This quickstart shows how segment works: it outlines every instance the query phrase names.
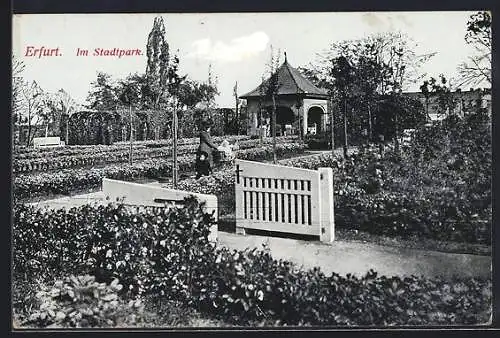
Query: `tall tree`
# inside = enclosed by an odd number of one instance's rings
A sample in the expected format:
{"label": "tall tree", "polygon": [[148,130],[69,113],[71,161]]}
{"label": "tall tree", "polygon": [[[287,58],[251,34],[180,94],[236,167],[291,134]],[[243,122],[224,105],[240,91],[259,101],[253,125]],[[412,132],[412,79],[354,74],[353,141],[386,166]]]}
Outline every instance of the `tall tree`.
{"label": "tall tree", "polygon": [[239,112],[239,106],[240,100],[238,96],[238,83],[236,80],[233,90],[233,94],[235,101],[235,118],[236,124],[235,124],[237,135],[241,134],[240,133],[240,129]]}
{"label": "tall tree", "polygon": [[55,97],[58,110],[62,111],[61,118],[61,127],[64,126],[61,130],[61,132],[64,128],[64,139],[67,145],[68,144],[69,138],[69,120],[72,114],[77,111],[78,105],[74,99],[63,89],[61,89],[56,93],[56,97]]}
{"label": "tall tree", "polygon": [[[279,48],[275,55],[272,45],[271,47],[270,59],[267,66],[269,77],[266,81],[262,83],[261,88],[263,92],[265,100],[270,100],[272,103],[272,112],[271,116],[273,144],[273,163],[276,164],[277,162],[276,145],[276,119],[277,103],[276,101],[279,90],[282,84],[277,70],[279,66],[280,60],[280,52]],[[286,58],[286,52],[285,54],[285,60]]]}
{"label": "tall tree", "polygon": [[115,110],[119,104],[119,100],[117,92],[117,86],[114,82],[110,75],[103,72],[98,72],[96,81],[91,83],[91,89],[89,92],[87,99],[88,104],[88,108],[95,110],[102,111],[108,111]]}
{"label": "tall tree", "polygon": [[367,142],[371,142],[373,139],[373,109],[375,108],[381,94],[381,84],[387,81],[387,77],[391,75],[391,70],[387,65],[377,62],[377,56],[373,44],[367,44],[365,47],[365,51],[359,56],[358,63],[354,70],[355,84],[358,88],[358,101],[361,109],[366,109],[367,114],[368,128]]}
{"label": "tall tree", "polygon": [[[14,133],[17,133],[19,131],[17,128],[20,121],[20,116],[24,108],[21,91],[23,86],[23,79],[22,74],[24,70],[25,66],[23,62],[12,55],[12,57],[12,113],[12,120]],[[14,146],[18,141],[17,136],[14,141]]]}
{"label": "tall tree", "polygon": [[24,70],[25,66],[23,62],[13,56],[12,59],[12,108],[14,116],[14,119],[16,119],[16,114],[18,114],[21,109],[22,105],[22,101],[20,96],[21,92],[21,89],[23,85],[23,79],[22,74]]}
{"label": "tall tree", "polygon": [[146,48],[147,61],[146,74],[147,83],[151,94],[151,104],[153,109],[157,108],[168,86],[169,70],[169,65],[170,59],[169,46],[166,40],[166,31],[163,17],[159,16],[154,19],[153,27],[148,37]]}
{"label": "tall tree", "polygon": [[454,113],[457,102],[453,95],[451,85],[444,75],[440,74],[438,79],[432,77],[428,80],[424,81],[420,88],[423,95],[427,98],[435,98],[438,105],[438,114],[443,116],[447,116]]}
{"label": "tall tree", "polygon": [[319,65],[317,69],[324,73],[325,78],[331,65],[331,60],[340,56],[346,57],[352,65],[358,64],[360,58],[369,55],[380,68],[384,69],[385,76],[381,77],[378,89],[380,93],[387,93],[391,91],[398,91],[405,90],[409,85],[417,83],[426,75],[421,73],[421,66],[437,53],[429,53],[420,55],[415,52],[417,45],[414,40],[404,34],[397,32],[388,32],[390,33],[377,34],[363,38],[354,40],[345,40],[338,42],[332,43],[329,49],[319,55]]}
{"label": "tall tree", "polygon": [[474,47],[476,51],[475,55],[469,56],[468,61],[461,63],[458,67],[458,71],[461,77],[461,82],[458,86],[469,85],[477,85],[483,82],[489,83],[490,87],[492,82],[491,71],[491,67],[492,61],[491,57],[492,47],[492,38],[491,25],[492,21],[491,14],[485,10],[472,15],[467,23],[467,28],[465,37],[465,41],[470,45]]}
{"label": "tall tree", "polygon": [[[385,33],[354,40],[346,40],[333,43],[327,51],[319,55],[319,61],[312,69],[317,70],[316,80],[322,87],[328,89],[331,94],[343,96],[338,84],[344,82],[342,88],[347,91],[343,97],[348,97],[348,102],[341,102],[345,115],[348,108],[353,113],[349,120],[351,125],[359,127],[361,122],[368,120],[368,130],[373,129],[370,125],[372,120],[379,121],[380,110],[379,105],[391,95],[399,95],[412,84],[418,82],[424,75],[420,70],[422,65],[436,53],[417,55],[415,51],[416,43],[406,35],[399,33]],[[383,112],[386,117],[398,122],[398,117],[394,110],[389,112]],[[338,76],[346,76],[350,73],[348,82],[337,80],[334,75],[339,72]],[[351,71],[347,72],[342,71],[342,65],[350,65]],[[403,103],[403,99],[389,98],[395,104]],[[361,118],[367,110],[367,118]],[[346,128],[346,119],[344,119],[344,131]],[[377,128],[384,133],[392,134],[387,131],[383,131]],[[372,110],[376,112],[374,117]]]}
{"label": "tall tree", "polygon": [[19,119],[27,123],[28,133],[26,141],[26,146],[30,145],[40,125],[47,120],[46,114],[48,109],[45,105],[47,101],[46,96],[47,95],[38,84],[36,81],[30,83],[26,82],[22,85],[21,94],[22,106],[24,108]]}
{"label": "tall tree", "polygon": [[340,104],[343,110],[343,118],[344,132],[343,152],[344,158],[347,158],[348,143],[347,120],[348,101],[352,94],[355,76],[355,70],[347,58],[343,56],[340,56],[332,60],[332,66],[330,72],[331,76],[334,80],[333,85],[338,95]]}
{"label": "tall tree", "polygon": [[140,106],[142,97],[141,94],[141,84],[133,79],[129,77],[129,78],[120,82],[117,91],[119,100],[122,105],[128,107],[128,117],[130,129],[129,148],[129,163],[132,164],[133,158],[133,149],[132,145],[134,137],[133,138],[134,124],[134,119],[136,115],[133,108]]}

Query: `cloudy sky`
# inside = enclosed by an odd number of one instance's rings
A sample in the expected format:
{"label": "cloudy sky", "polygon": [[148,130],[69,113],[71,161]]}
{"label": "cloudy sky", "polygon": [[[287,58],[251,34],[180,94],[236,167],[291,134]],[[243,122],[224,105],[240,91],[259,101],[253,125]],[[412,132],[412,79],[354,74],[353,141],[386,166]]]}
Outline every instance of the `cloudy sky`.
{"label": "cloudy sky", "polygon": [[[466,23],[472,12],[361,12],[357,13],[307,13],[231,14],[162,14],[166,25],[167,40],[172,50],[178,50],[182,72],[199,81],[207,80],[209,64],[212,64],[212,72],[218,76],[220,96],[216,99],[219,106],[234,107],[233,86],[237,80],[239,94],[245,93],[257,86],[266,69],[270,56],[271,44],[275,50],[286,51],[289,63],[296,67],[308,64],[316,59],[316,54],[326,49],[332,42],[363,37],[371,34],[392,31],[398,31],[408,34],[418,45],[416,52],[420,54],[438,52],[421,70],[427,74],[437,76],[442,73],[449,77],[456,77],[456,66],[474,51],[464,41]],[[155,14],[37,14],[32,15],[16,15],[13,19],[13,54],[25,62],[24,78],[30,81],[35,79],[44,90],[53,91],[63,88],[79,102],[84,103],[92,81],[96,78],[97,71],[103,71],[118,79],[132,73],[145,71],[146,56],[106,57],[91,56],[95,48],[141,49],[145,55],[145,47],[148,35],[152,27]],[[25,56],[29,46],[49,49],[58,48],[62,56],[40,57]],[[90,50],[89,56],[76,56],[77,48]]]}

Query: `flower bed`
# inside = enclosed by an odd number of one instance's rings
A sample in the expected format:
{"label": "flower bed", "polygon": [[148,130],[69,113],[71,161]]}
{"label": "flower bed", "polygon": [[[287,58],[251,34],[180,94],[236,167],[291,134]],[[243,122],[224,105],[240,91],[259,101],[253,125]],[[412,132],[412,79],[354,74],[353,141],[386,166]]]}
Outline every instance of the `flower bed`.
{"label": "flower bed", "polygon": [[[163,177],[171,174],[172,159],[149,159],[134,164],[116,164],[108,165],[102,168],[80,169],[66,169],[56,172],[32,174],[30,175],[19,175],[15,177],[13,189],[15,197],[22,199],[45,194],[67,194],[74,191],[100,186],[103,177],[124,180],[134,180],[142,178],[154,178]],[[264,146],[259,148],[253,148],[245,150],[241,150],[237,152],[237,157],[252,160],[264,160],[272,157],[272,146]],[[304,144],[299,143],[277,144],[277,152],[279,156],[289,153],[301,153],[305,148]],[[192,155],[186,155],[178,157],[179,171],[191,171],[194,167],[194,159]]]}
{"label": "flower bed", "polygon": [[[71,149],[49,152],[32,153],[28,156],[25,154],[19,156],[13,160],[12,169],[14,173],[24,173],[40,171],[47,171],[80,167],[83,166],[98,165],[123,162],[128,162],[130,148],[123,146],[116,146],[95,146],[95,148],[84,148],[84,151]],[[167,143],[133,144],[133,158],[135,161],[159,157],[168,157],[172,156],[172,151],[171,144]],[[271,144],[272,140],[268,139],[262,140],[245,140],[242,137],[238,144],[240,149],[248,149]],[[198,146],[198,141],[195,143],[180,143],[178,150],[178,155],[195,153]],[[294,139],[290,137],[280,137],[278,140],[279,144],[289,143],[293,143]],[[158,147],[148,147],[148,145],[158,145]]]}
{"label": "flower bed", "polygon": [[[122,142],[117,142],[112,145],[73,145],[64,147],[52,148],[17,147],[14,155],[20,158],[38,157],[45,156],[41,154],[50,153],[64,155],[72,155],[84,153],[91,153],[95,151],[104,151],[102,150],[115,151],[121,149],[128,149],[130,143],[126,141]],[[152,145],[163,146],[172,146],[172,139],[166,140],[158,140],[136,141],[133,142],[133,146],[137,148],[145,148]],[[223,140],[227,140],[231,143],[238,141],[250,140],[250,137],[245,135],[236,136],[225,136],[213,137],[214,142],[222,142]],[[199,138],[182,138],[178,140],[178,145],[199,144]]]}
{"label": "flower bed", "polygon": [[[108,294],[118,294],[108,298],[118,302],[114,305],[127,304],[114,297],[128,300],[147,295],[180,301],[196,309],[241,325],[258,322],[270,325],[444,325],[482,324],[490,321],[492,300],[491,281],[472,278],[458,278],[451,280],[429,279],[416,276],[403,278],[377,275],[373,270],[362,277],[343,276],[333,273],[328,277],[318,269],[304,270],[287,261],[273,259],[267,250],[251,250],[239,251],[213,247],[207,238],[213,218],[203,213],[194,199],[187,199],[184,208],[170,210],[147,208],[139,212],[118,205],[96,206],[88,205],[68,210],[41,210],[21,205],[14,206],[13,251],[14,309],[23,314],[22,322],[43,327],[54,323],[66,327],[78,326],[68,314],[82,308],[74,295],[65,291],[73,288],[71,280],[57,282],[54,294],[49,290],[39,294],[57,310],[50,316],[40,316],[48,306],[33,300],[36,288],[28,288],[36,281],[47,283],[70,274],[92,274],[97,282],[111,284],[102,288],[106,302]],[[69,297],[66,303],[57,298],[64,291]],[[100,287],[91,279],[89,287]],[[26,290],[15,288],[25,282]],[[35,310],[26,305],[30,302]],[[104,309],[98,308],[105,317]]]}

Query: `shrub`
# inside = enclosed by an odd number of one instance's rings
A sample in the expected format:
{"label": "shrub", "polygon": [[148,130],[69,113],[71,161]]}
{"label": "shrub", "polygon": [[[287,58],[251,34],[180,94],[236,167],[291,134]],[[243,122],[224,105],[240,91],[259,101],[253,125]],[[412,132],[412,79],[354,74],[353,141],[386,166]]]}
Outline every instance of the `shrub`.
{"label": "shrub", "polygon": [[24,323],[24,325],[39,327],[60,328],[71,328],[135,326],[140,323],[144,307],[139,299],[133,299],[127,302],[119,297],[118,293],[123,287],[116,278],[109,284],[96,282],[94,276],[84,275],[82,276],[72,276],[56,281],[51,287],[43,286],[36,296],[40,305],[29,317]]}
{"label": "shrub", "polygon": [[[188,198],[183,208],[146,208],[142,212],[121,205],[111,204],[104,206],[85,205],[78,208],[66,209],[43,209],[22,205],[14,205],[13,249],[14,253],[13,274],[23,280],[31,280],[42,277],[52,279],[58,274],[68,274],[78,270],[81,274],[90,274],[95,276],[99,282],[109,282],[114,278],[119,278],[126,291],[133,293],[144,293],[144,281],[151,271],[148,260],[158,252],[164,252],[165,244],[181,242],[185,246],[191,241],[196,241],[203,236],[208,236],[210,226],[213,222],[212,216],[203,213],[203,205],[199,205],[194,198]],[[191,233],[184,230],[192,228],[197,238],[191,238]],[[180,248],[167,246],[178,254]]]}
{"label": "shrub", "polygon": [[[428,279],[414,276],[406,278],[379,276],[372,271],[361,277],[333,275],[325,276],[320,269],[302,270],[289,261],[273,259],[268,250],[251,250],[237,251],[213,247],[207,239],[211,218],[203,212],[195,200],[187,200],[184,208],[159,211],[149,208],[139,212],[128,211],[121,206],[89,207],[70,210],[66,219],[55,211],[40,214],[29,208],[15,208],[19,227],[30,228],[29,220],[45,226],[43,230],[55,234],[49,239],[42,238],[40,246],[60,249],[68,255],[80,257],[87,247],[92,254],[88,265],[72,262],[68,259],[54,260],[52,252],[40,253],[30,247],[20,247],[18,239],[14,243],[14,259],[36,259],[40,262],[31,278],[41,277],[48,270],[73,271],[81,275],[91,271],[100,276],[94,281],[110,283],[116,278],[124,282],[119,294],[154,294],[160,297],[180,301],[204,312],[220,316],[239,325],[260,322],[287,325],[391,325],[474,324],[487,322],[491,314],[491,281],[471,278],[450,280]],[[86,224],[88,236],[80,238],[80,243],[75,247],[75,237],[62,231],[54,231],[62,221],[66,227],[74,229]],[[54,303],[53,297],[58,297],[62,291],[57,291],[47,299],[54,314],[46,317],[50,319],[66,317],[68,310],[62,310],[67,304]],[[39,231],[25,231],[26,241],[40,241]],[[39,325],[50,325],[40,314],[43,307],[32,318]],[[23,262],[15,262],[14,278],[20,278],[18,267]],[[109,323],[88,322],[92,325],[112,325],[113,320]],[[58,290],[66,289],[65,283],[58,283]],[[19,213],[32,214],[21,219]],[[101,287],[89,280],[93,287]]]}

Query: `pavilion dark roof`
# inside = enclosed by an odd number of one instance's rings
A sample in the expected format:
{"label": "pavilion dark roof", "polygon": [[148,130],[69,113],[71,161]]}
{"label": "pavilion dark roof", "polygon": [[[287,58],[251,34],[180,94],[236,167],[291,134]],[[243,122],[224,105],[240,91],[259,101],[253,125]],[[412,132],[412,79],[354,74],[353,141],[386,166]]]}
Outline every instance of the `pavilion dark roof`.
{"label": "pavilion dark roof", "polygon": [[[317,87],[310,81],[306,78],[296,69],[289,64],[285,58],[284,62],[276,71],[278,76],[279,86],[277,95],[292,95],[301,94],[305,97],[311,96],[312,97],[327,97],[327,92]],[[244,99],[254,97],[258,97],[262,95],[262,91],[261,88],[267,86],[270,79],[269,78],[252,91],[239,97]]]}

